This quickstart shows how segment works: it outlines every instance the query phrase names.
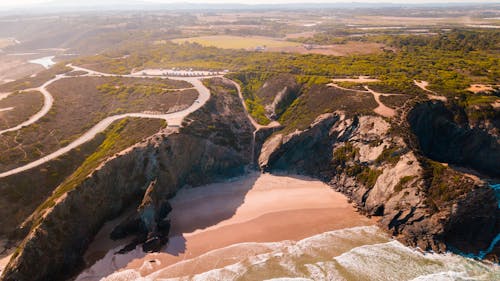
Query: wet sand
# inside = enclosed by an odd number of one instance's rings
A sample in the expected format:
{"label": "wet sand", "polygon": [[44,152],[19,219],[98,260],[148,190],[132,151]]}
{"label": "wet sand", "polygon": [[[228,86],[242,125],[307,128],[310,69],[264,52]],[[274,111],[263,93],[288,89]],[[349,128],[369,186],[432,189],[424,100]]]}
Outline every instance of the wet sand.
{"label": "wet sand", "polygon": [[113,272],[128,269],[134,269],[144,276],[160,270],[162,278],[184,276],[200,273],[236,262],[265,249],[235,248],[235,252],[227,251],[195,263],[187,261],[214,250],[245,242],[277,242],[287,240],[298,240],[329,231],[359,226],[373,225],[375,222],[357,213],[352,205],[347,202],[347,198],[322,182],[303,177],[280,176],[255,173],[234,181],[181,190],[172,201],[173,210],[170,216],[172,223],[170,243],[161,253],[144,254],[139,248],[125,255],[114,256],[111,252],[76,280],[96,280]]}

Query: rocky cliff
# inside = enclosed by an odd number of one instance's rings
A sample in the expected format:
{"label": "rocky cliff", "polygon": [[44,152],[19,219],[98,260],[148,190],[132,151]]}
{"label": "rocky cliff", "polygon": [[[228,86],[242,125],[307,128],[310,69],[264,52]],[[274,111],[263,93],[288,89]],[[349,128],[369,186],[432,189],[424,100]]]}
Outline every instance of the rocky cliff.
{"label": "rocky cliff", "polygon": [[[230,177],[243,173],[251,158],[250,145],[253,129],[236,94],[220,94],[212,91],[212,97],[203,108],[187,118],[184,128],[177,132],[167,128],[145,141],[109,159],[74,188],[59,198],[55,204],[34,218],[28,235],[12,258],[3,275],[2,280],[60,280],[73,274],[82,263],[82,256],[89,243],[104,222],[120,214],[122,210],[133,205],[137,206],[136,213],[119,225],[111,235],[117,238],[136,233],[135,244],[142,243],[144,250],[155,250],[167,241],[169,222],[165,219],[169,211],[168,198],[172,197],[180,187],[187,185],[195,186],[208,183],[220,178]],[[213,83],[222,83],[219,79]]]}
{"label": "rocky cliff", "polygon": [[[483,184],[430,159],[421,154],[419,149],[410,147],[404,136],[395,130],[396,124],[391,124],[381,117],[367,116],[348,118],[341,112],[319,116],[307,129],[289,134],[275,134],[264,143],[259,160],[260,167],[265,171],[285,170],[314,176],[330,183],[333,187],[347,195],[361,211],[369,215],[380,217],[380,225],[405,244],[419,247],[425,250],[443,251],[451,247],[470,253],[476,253],[487,248],[500,230],[500,214],[493,190]],[[421,115],[432,115],[428,112],[420,112]]]}
{"label": "rocky cliff", "polygon": [[408,120],[412,130],[417,137],[423,153],[429,157],[438,161],[468,167],[494,177],[500,177],[500,139],[477,127],[470,128],[460,124],[455,120],[453,112],[446,107],[442,102],[427,102],[416,105],[408,114]]}
{"label": "rocky cliff", "polygon": [[[27,225],[31,229],[4,272],[3,280],[60,280],[74,273],[82,263],[82,256],[91,239],[106,221],[117,216],[127,207],[134,206],[136,211],[116,227],[111,234],[112,238],[120,238],[130,235],[137,237],[123,251],[141,244],[145,251],[155,251],[168,241],[169,222],[166,218],[171,208],[168,201],[178,189],[186,185],[197,186],[243,173],[251,162],[253,146],[258,154],[258,165],[265,172],[282,171],[313,176],[331,184],[335,188],[349,197],[364,214],[379,217],[380,226],[405,244],[439,252],[450,249],[476,254],[490,246],[492,240],[500,231],[500,213],[494,192],[481,181],[453,169],[437,161],[460,164],[495,175],[498,171],[498,139],[484,132],[460,126],[442,104],[425,101],[413,107],[399,119],[389,120],[372,115],[346,114],[340,111],[320,115],[307,128],[289,133],[291,128],[262,130],[253,135],[253,129],[232,85],[221,79],[212,79],[206,83],[213,93],[209,102],[186,119],[181,129],[166,129],[104,162],[73,189],[65,193],[53,204],[34,215]],[[500,252],[498,245],[493,253]]]}

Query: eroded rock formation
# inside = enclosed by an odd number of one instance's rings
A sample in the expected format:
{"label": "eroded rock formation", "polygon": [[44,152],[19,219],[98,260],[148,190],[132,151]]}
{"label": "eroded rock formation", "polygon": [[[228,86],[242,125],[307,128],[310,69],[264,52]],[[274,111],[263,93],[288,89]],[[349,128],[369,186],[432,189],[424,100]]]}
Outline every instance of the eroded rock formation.
{"label": "eroded rock formation", "polygon": [[104,222],[118,215],[129,206],[136,206],[138,211],[113,230],[112,237],[118,238],[131,234],[137,235],[135,243],[143,243],[143,249],[147,251],[158,250],[167,240],[169,225],[165,218],[169,211],[168,198],[172,197],[178,189],[185,185],[196,186],[212,182],[218,179],[236,176],[243,173],[250,160],[250,145],[253,129],[237,96],[212,94],[210,101],[200,110],[189,116],[184,128],[179,131],[172,130],[167,128],[143,142],[109,159],[71,191],[67,193],[37,220],[32,222],[31,230],[11,260],[3,275],[3,280],[9,281],[38,280],[60,280],[72,274],[83,264],[82,257],[87,246]]}
{"label": "eroded rock formation", "polygon": [[500,214],[493,190],[487,187],[483,183],[428,159],[409,147],[401,136],[392,132],[391,125],[381,117],[367,116],[348,118],[340,112],[320,116],[307,129],[286,135],[276,134],[265,142],[258,163],[264,171],[282,170],[305,174],[319,178],[330,183],[333,187],[347,195],[367,215],[380,216],[380,225],[405,244],[419,247],[425,250],[444,251],[450,246],[469,253],[476,253],[487,248],[500,229]]}

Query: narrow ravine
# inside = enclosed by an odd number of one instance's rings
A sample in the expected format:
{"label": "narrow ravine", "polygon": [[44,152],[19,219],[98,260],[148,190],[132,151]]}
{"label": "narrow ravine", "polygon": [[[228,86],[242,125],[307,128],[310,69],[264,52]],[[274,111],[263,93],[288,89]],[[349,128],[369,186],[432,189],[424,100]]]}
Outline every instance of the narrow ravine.
{"label": "narrow ravine", "polygon": [[270,129],[279,127],[282,125],[277,121],[273,121],[271,122],[267,125],[262,125],[257,122],[251,115],[248,110],[244,97],[242,93],[241,86],[236,82],[226,77],[223,78],[233,84],[236,88],[241,102],[245,110],[247,116],[251,123],[255,129],[253,133],[253,136],[251,146],[251,162],[253,166],[255,163],[255,153],[256,135],[259,130],[264,129]]}

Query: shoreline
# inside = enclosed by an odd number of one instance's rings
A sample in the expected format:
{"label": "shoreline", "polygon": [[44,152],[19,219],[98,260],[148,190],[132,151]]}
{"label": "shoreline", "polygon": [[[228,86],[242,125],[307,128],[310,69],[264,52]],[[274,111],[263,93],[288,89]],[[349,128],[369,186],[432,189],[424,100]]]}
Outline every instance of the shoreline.
{"label": "shoreline", "polygon": [[[222,267],[244,259],[257,251],[268,251],[265,249],[248,247],[242,250],[235,246],[242,244],[273,243],[288,241],[297,241],[325,232],[363,226],[374,226],[376,221],[359,214],[346,197],[323,182],[306,177],[289,175],[277,175],[253,173],[230,181],[213,184],[201,187],[181,189],[171,201],[173,209],[169,216],[171,220],[171,232],[169,244],[159,253],[143,253],[140,247],[124,255],[112,255],[117,248],[108,252],[105,257],[83,272],[76,280],[97,280],[112,273],[127,270],[134,270],[145,276],[161,270],[163,276],[176,277],[202,273],[215,267]],[[233,245],[235,250],[210,258],[211,262],[198,263],[183,265],[185,261],[193,259]],[[95,252],[99,251],[98,247],[91,247]],[[94,241],[96,246],[103,241]],[[92,256],[92,252],[85,255]]]}

